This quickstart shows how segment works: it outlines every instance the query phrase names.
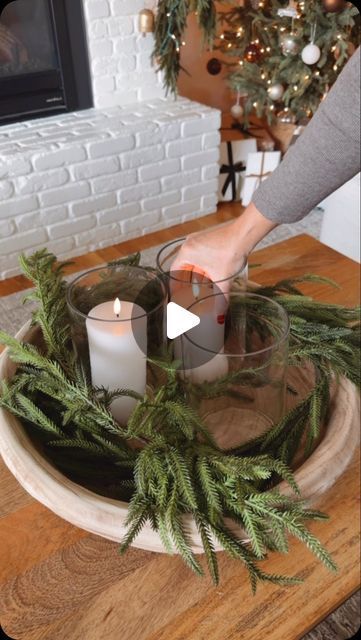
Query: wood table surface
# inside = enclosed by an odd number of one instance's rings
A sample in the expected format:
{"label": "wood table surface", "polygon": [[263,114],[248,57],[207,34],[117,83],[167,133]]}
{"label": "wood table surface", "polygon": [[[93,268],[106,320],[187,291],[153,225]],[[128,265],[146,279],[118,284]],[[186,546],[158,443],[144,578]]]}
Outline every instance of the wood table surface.
{"label": "wood table surface", "polygon": [[[359,534],[359,463],[356,455],[346,472],[318,503],[318,507],[329,514],[330,521],[313,523],[311,528],[332,554],[339,567],[338,575],[330,574],[300,542],[292,541],[289,555],[273,554],[263,564],[265,571],[303,577],[303,585],[285,588],[269,584],[260,585],[255,596],[251,594],[247,574],[241,563],[231,560],[223,553],[219,554],[221,583],[215,588],[208,577],[201,579],[192,574],[179,558],[132,549],[124,556],[119,556],[116,544],[79,530],[53,514],[26,494],[4,466],[0,463],[0,621],[6,633],[17,640],[262,640],[295,640],[300,638],[353,593],[359,586],[360,539]],[[340,285],[340,290],[323,285],[308,286],[305,290],[319,299],[350,305],[357,304],[359,296],[359,265],[307,236],[302,235],[254,253],[249,262],[262,265],[251,270],[252,279],[264,284],[274,283],[276,279],[312,273],[330,277]]]}

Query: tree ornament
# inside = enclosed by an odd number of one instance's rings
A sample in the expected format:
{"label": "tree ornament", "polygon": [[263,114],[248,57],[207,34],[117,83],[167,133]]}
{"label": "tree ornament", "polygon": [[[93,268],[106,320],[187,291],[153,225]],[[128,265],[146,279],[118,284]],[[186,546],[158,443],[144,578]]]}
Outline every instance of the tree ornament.
{"label": "tree ornament", "polygon": [[329,13],[334,13],[343,11],[345,9],[346,1],[344,0],[322,0],[323,7],[324,11],[328,12]]}
{"label": "tree ornament", "polygon": [[222,68],[222,64],[220,60],[219,59],[214,57],[209,60],[206,66],[207,70],[210,75],[217,75],[221,72]]}
{"label": "tree ornament", "polygon": [[286,7],[279,8],[277,11],[277,15],[281,17],[286,17],[295,18],[298,16],[297,5],[295,1],[296,0],[290,0],[288,6]]}
{"label": "tree ornament", "polygon": [[315,43],[316,32],[317,26],[315,22],[311,29],[311,42],[303,48],[301,55],[303,62],[308,65],[312,65],[318,62],[321,56],[321,51],[319,47]]}
{"label": "tree ornament", "polygon": [[298,41],[293,33],[288,33],[283,35],[280,40],[281,48],[283,55],[288,56],[292,56],[296,55],[299,51],[300,47]]}
{"label": "tree ornament", "polygon": [[276,117],[277,117],[278,122],[284,124],[293,124],[296,122],[296,118],[294,114],[291,112],[289,108],[287,108],[283,110],[278,112]]}
{"label": "tree ornament", "polygon": [[237,100],[235,104],[231,107],[230,111],[232,116],[235,120],[239,120],[243,115],[244,114],[244,110],[242,106],[240,104],[240,93],[238,93],[237,96]]}
{"label": "tree ornament", "polygon": [[144,38],[147,33],[154,33],[155,25],[155,16],[153,11],[149,9],[144,9],[139,12],[139,30],[142,34]]}
{"label": "tree ornament", "polygon": [[247,62],[252,63],[256,63],[260,61],[262,57],[261,48],[258,43],[254,42],[251,42],[246,48],[244,54],[244,58]]}
{"label": "tree ornament", "polygon": [[283,85],[279,83],[275,83],[268,88],[268,94],[272,101],[277,101],[281,99],[284,93],[284,89]]}

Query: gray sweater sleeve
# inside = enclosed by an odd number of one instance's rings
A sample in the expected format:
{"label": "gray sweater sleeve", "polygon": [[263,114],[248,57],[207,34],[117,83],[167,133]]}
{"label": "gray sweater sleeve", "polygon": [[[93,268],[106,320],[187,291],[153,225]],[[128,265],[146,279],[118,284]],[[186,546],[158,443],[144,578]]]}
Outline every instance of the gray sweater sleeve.
{"label": "gray sweater sleeve", "polygon": [[267,218],[280,223],[300,220],[326,197],[360,171],[360,47],[351,58],[341,73],[336,82],[299,139],[290,149],[282,162],[269,178],[263,182],[254,194],[253,202],[259,211]]}

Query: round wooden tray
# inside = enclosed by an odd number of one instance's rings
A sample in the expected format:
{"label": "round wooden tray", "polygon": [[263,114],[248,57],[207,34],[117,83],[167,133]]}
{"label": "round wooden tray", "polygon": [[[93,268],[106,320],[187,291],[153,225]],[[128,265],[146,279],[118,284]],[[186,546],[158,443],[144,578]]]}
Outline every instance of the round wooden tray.
{"label": "round wooden tray", "polygon": [[[124,524],[127,514],[127,503],[122,502],[100,496],[72,482],[51,465],[36,448],[27,435],[20,421],[5,410],[0,410],[0,452],[6,464],[15,477],[28,493],[62,518],[87,531],[117,542],[121,541],[126,531]],[[324,430],[318,446],[312,455],[295,470],[295,477],[303,497],[312,503],[337,480],[346,468],[352,457],[359,440],[359,395],[353,384],[342,378],[333,391],[332,402],[332,415]],[[150,526],[146,525],[134,542],[135,547],[156,552],[166,552],[158,535]],[[185,516],[185,522],[194,553],[203,553],[203,547],[194,522],[190,516]],[[17,368],[10,360],[6,349],[0,359],[0,379],[11,379]],[[17,335],[17,339],[29,342],[35,341],[35,333],[28,322]],[[278,487],[283,494],[291,495],[292,491],[286,483],[282,482]],[[305,373],[299,383],[305,390],[309,384],[309,374]],[[232,529],[246,541],[245,534],[232,523]],[[220,546],[215,542],[216,550],[221,550]]]}

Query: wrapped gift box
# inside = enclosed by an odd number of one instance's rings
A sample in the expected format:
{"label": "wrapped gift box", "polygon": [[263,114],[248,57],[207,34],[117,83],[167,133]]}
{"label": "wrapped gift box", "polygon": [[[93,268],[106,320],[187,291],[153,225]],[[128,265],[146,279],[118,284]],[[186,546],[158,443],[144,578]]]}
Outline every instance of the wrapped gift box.
{"label": "wrapped gift box", "polygon": [[245,207],[251,202],[255,191],[264,179],[265,180],[273,172],[280,163],[281,159],[281,152],[276,151],[274,152],[264,152],[250,153],[248,157],[242,195],[242,203]]}
{"label": "wrapped gift box", "polygon": [[246,167],[249,154],[257,151],[257,143],[255,139],[251,138],[242,140],[221,142],[220,161],[221,165],[220,169],[219,192],[219,201],[237,201],[241,199],[241,195]]}

